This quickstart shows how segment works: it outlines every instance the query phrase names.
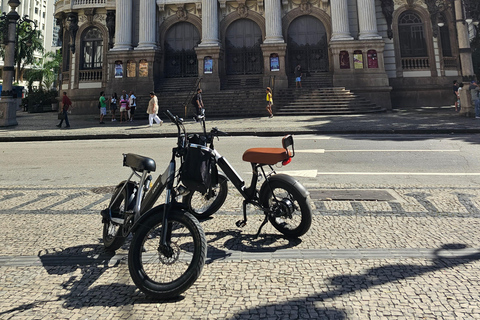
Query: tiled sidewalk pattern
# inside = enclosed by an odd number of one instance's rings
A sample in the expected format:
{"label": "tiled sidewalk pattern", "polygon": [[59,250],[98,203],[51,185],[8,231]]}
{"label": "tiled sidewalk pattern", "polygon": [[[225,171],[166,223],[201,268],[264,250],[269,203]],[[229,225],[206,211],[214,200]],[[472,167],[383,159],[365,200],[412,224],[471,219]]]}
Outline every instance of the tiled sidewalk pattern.
{"label": "tiled sidewalk pattern", "polygon": [[[99,210],[107,205],[111,194],[93,191],[110,190],[81,186],[35,188],[29,187],[0,188],[0,303],[0,319],[316,319],[320,318],[343,319],[480,319],[479,283],[480,252],[477,248],[480,238],[480,191],[473,189],[434,188],[430,189],[379,187],[365,186],[369,189],[378,189],[395,195],[395,201],[323,201],[313,198],[311,202],[314,214],[311,230],[299,240],[285,240],[268,223],[259,239],[252,238],[261,222],[259,212],[251,212],[249,222],[244,229],[236,228],[235,223],[241,216],[240,197],[230,193],[225,207],[211,219],[202,222],[208,241],[208,260],[201,277],[180,299],[167,302],[148,300],[137,290],[130,278],[125,259],[126,247],[118,250],[115,256],[107,255],[102,248]],[[306,185],[311,190],[319,185]]]}

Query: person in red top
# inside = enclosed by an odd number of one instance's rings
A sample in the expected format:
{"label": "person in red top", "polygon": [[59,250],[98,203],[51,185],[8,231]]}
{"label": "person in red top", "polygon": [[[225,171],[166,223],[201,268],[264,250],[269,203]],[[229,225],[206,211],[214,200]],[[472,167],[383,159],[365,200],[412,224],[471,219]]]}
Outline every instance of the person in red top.
{"label": "person in red top", "polygon": [[[66,128],[69,128],[70,126],[68,118],[68,111],[71,106],[71,101],[68,97],[66,93],[67,92],[63,92],[62,105],[60,112],[63,112]],[[58,125],[56,126],[60,128],[61,128],[63,122],[63,118]]]}

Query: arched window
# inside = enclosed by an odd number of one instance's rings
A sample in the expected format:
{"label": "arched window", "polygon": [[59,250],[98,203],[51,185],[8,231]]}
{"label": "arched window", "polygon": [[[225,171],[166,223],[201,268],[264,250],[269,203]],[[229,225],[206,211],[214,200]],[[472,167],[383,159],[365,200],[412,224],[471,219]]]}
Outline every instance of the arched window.
{"label": "arched window", "polygon": [[424,26],[422,21],[420,17],[414,12],[410,11],[406,11],[400,15],[398,25],[401,57],[424,57],[428,56],[427,47],[424,32]]}
{"label": "arched window", "polygon": [[102,68],[103,64],[103,36],[99,29],[93,26],[84,32],[81,42],[82,52],[82,58],[81,69],[95,69]]}

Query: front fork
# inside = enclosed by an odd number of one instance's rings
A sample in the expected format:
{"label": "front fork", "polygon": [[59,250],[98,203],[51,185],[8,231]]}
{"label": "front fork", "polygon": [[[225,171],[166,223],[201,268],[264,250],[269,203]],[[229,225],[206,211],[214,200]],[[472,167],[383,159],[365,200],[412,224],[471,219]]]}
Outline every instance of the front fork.
{"label": "front fork", "polygon": [[168,174],[168,178],[166,184],[166,197],[163,215],[161,238],[159,245],[158,251],[163,255],[169,258],[173,255],[173,249],[169,244],[171,235],[171,231],[168,225],[168,214],[170,211],[172,205],[172,201],[173,195],[172,196],[175,174],[175,159],[172,159],[169,165]]}

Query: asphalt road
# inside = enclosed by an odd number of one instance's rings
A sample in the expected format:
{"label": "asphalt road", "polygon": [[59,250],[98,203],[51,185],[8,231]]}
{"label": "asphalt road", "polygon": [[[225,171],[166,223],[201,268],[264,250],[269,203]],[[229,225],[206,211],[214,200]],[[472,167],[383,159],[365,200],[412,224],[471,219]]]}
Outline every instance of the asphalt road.
{"label": "asphalt road", "polygon": [[[480,182],[480,162],[478,156],[480,149],[480,136],[474,135],[348,135],[336,136],[314,135],[297,135],[295,139],[296,156],[288,166],[277,169],[298,177],[303,183],[332,185],[339,184],[361,185],[432,186],[478,186]],[[157,161],[157,173],[163,172],[171,156],[171,149],[175,144],[175,138],[156,138],[152,139],[101,140],[0,143],[0,185],[29,185],[34,186],[49,185],[79,185],[100,186],[113,185],[126,178],[129,173],[127,168],[122,167],[122,153],[135,153],[151,157]],[[250,169],[249,164],[241,160],[243,151],[252,147],[281,147],[280,138],[260,137],[222,137],[219,141],[215,141],[215,146],[248,182]]]}

